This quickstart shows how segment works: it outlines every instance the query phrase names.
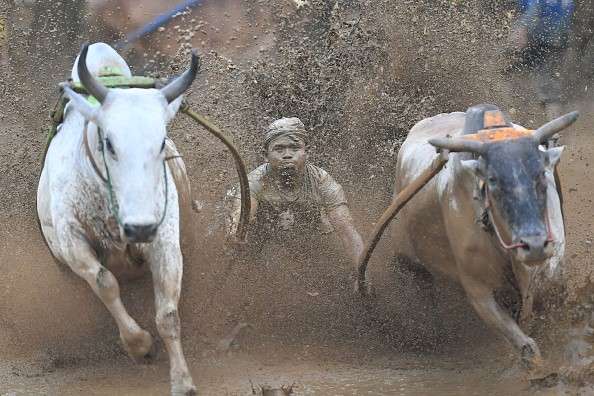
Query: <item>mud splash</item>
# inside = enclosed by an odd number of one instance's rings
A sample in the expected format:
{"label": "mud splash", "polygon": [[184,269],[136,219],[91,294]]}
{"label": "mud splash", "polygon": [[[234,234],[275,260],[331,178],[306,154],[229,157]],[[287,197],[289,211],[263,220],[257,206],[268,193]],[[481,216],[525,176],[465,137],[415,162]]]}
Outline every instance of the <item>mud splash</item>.
{"label": "mud splash", "polygon": [[[432,303],[428,285],[395,263],[388,237],[378,245],[369,269],[378,296],[374,304],[364,305],[352,295],[353,274],[336,235],[308,237],[296,235],[254,246],[252,255],[233,255],[225,248],[223,196],[236,181],[233,160],[216,140],[180,116],[171,125],[171,136],[184,156],[196,200],[202,203],[202,210],[188,219],[196,234],[184,238],[185,269],[180,307],[183,343],[193,377],[204,395],[247,395],[252,393],[250,382],[278,387],[295,382],[294,394],[359,394],[365,391],[414,392],[432,389],[471,393],[487,387],[518,395],[530,391],[531,383],[520,374],[505,376],[511,362],[504,344],[478,319],[458,286],[435,282],[437,304]],[[280,116],[299,116],[311,130],[311,161],[329,171],[344,187],[356,225],[364,238],[391,200],[394,160],[404,133],[418,120],[437,113],[463,110],[472,104],[489,101],[500,105],[515,121],[531,129],[545,121],[519,77],[505,76],[500,69],[505,60],[497,49],[506,34],[510,1],[476,1],[327,2],[311,0],[299,8],[248,0],[249,4],[262,6],[275,30],[275,48],[249,65],[236,64],[213,53],[204,53],[201,72],[189,95],[190,103],[221,127],[239,147],[249,168],[261,164],[260,141],[267,124]],[[36,227],[34,198],[48,109],[54,103],[57,83],[65,80],[80,43],[88,37],[85,27],[56,24],[62,12],[54,2],[18,2],[18,6],[0,5],[10,12],[8,46],[3,47],[0,111],[1,208],[0,219],[0,393],[167,394],[168,370],[162,343],[154,367],[134,367],[119,343],[116,325],[85,283],[52,262]],[[594,147],[591,130],[592,117],[584,116],[559,141],[568,147],[561,164],[567,233],[567,257],[562,278],[551,286],[545,279],[539,287],[534,316],[521,326],[542,345],[548,373],[560,372],[569,327],[582,328],[591,312],[593,220],[590,208],[594,181],[591,170]],[[149,278],[121,285],[124,303],[139,324],[155,335],[153,296]],[[182,50],[164,70],[172,74],[188,64]],[[591,376],[578,377],[580,389],[566,389],[587,394]],[[539,392],[566,392],[562,381]],[[588,115],[592,98],[574,105]],[[241,323],[251,324],[233,334]],[[50,7],[47,13],[32,7]],[[53,46],[58,37],[64,46]]]}

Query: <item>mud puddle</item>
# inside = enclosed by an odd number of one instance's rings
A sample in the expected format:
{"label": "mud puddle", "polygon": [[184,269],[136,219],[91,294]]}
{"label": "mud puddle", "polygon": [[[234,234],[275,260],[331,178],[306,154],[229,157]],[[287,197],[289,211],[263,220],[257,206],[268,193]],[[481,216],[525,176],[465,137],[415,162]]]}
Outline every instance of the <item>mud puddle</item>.
{"label": "mud puddle", "polygon": [[[411,368],[389,368],[317,361],[275,364],[271,367],[256,358],[247,356],[240,358],[211,358],[191,361],[190,368],[201,395],[231,395],[236,396],[259,394],[254,391],[264,387],[273,388],[292,388],[292,395],[334,396],[385,395],[462,395],[534,395],[587,394],[593,390],[581,389],[580,393],[560,385],[550,388],[532,388],[530,382],[519,375],[502,375],[499,368],[483,367],[466,369],[416,368],[419,362],[413,360],[409,362]],[[166,364],[150,366],[134,366],[123,358],[116,361],[97,365],[72,367],[47,371],[35,364],[4,364],[0,366],[0,396],[55,394],[111,395],[167,395],[169,383]]]}

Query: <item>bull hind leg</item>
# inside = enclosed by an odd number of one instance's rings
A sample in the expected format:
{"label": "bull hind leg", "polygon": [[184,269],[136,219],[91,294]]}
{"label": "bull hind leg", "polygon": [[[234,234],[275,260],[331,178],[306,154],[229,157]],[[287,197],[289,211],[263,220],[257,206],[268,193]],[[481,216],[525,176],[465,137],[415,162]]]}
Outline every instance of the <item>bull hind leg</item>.
{"label": "bull hind leg", "polygon": [[119,285],[115,277],[111,272],[101,265],[88,245],[82,245],[74,249],[77,253],[77,257],[69,263],[70,268],[79,276],[85,280],[107,308],[117,323],[124,348],[135,362],[140,363],[146,363],[150,360],[154,353],[154,345],[152,336],[146,331],[142,329],[136,322],[127,312],[120,298],[120,290]]}
{"label": "bull hind leg", "polygon": [[461,275],[462,284],[469,298],[471,303],[481,318],[489,325],[503,335],[506,340],[515,348],[519,355],[522,363],[528,370],[533,371],[539,370],[542,366],[542,359],[536,342],[522,331],[515,320],[512,317],[495,299],[492,288],[468,276]]}

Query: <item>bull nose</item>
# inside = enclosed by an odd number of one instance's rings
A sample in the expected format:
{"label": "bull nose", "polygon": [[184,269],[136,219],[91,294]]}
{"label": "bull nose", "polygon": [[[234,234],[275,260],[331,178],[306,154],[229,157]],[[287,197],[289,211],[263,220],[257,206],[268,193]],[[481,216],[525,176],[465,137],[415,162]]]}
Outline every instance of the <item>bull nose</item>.
{"label": "bull nose", "polygon": [[538,261],[545,260],[551,257],[553,253],[552,245],[549,243],[548,236],[544,235],[536,235],[532,236],[528,236],[521,238],[520,243],[524,244],[519,249],[519,254],[523,261]]}
{"label": "bull nose", "polygon": [[150,242],[155,237],[157,229],[157,224],[130,224],[126,223],[124,226],[124,234],[126,238],[129,242]]}

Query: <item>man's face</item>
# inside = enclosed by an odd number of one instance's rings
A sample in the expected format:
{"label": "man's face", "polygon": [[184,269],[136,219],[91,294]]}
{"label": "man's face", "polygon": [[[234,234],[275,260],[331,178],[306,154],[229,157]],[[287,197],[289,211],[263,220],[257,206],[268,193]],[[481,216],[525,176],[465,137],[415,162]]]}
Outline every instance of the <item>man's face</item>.
{"label": "man's face", "polygon": [[298,173],[304,169],[306,161],[306,153],[304,141],[298,138],[289,136],[283,136],[271,142],[268,147],[267,156],[269,163],[273,169],[282,172],[286,172],[290,174]]}

